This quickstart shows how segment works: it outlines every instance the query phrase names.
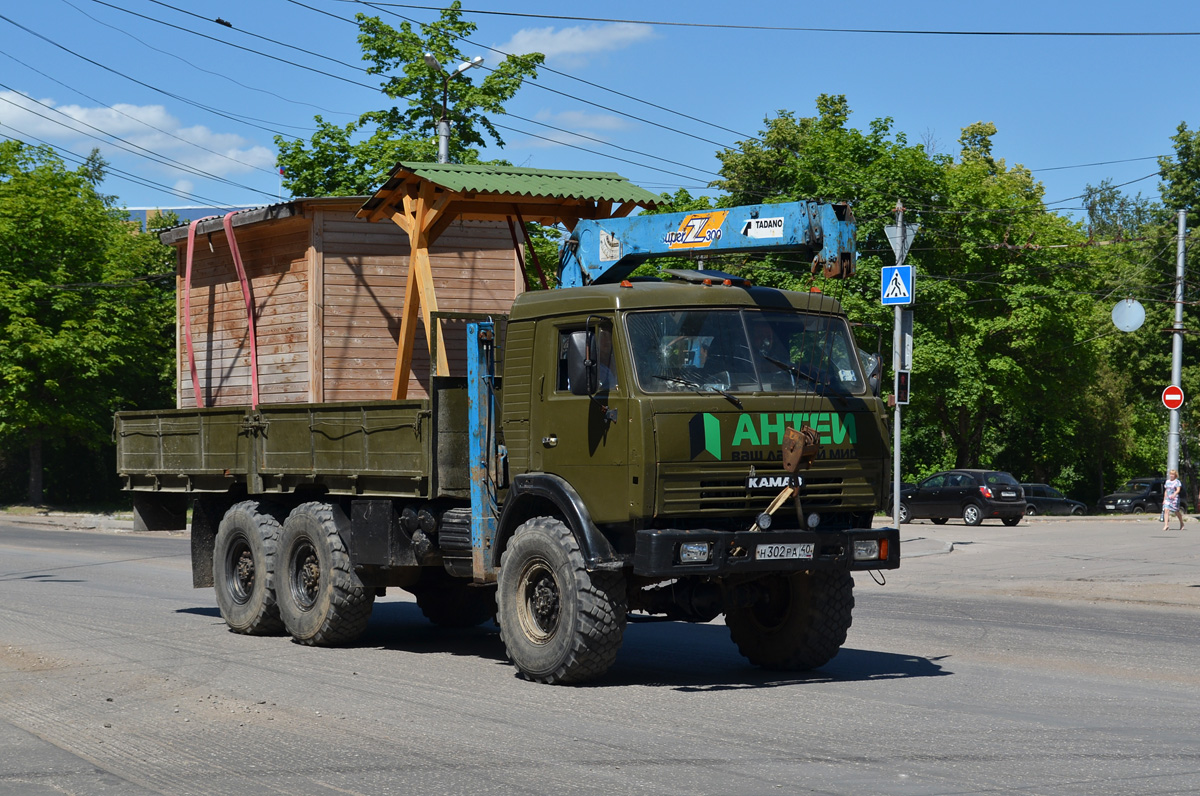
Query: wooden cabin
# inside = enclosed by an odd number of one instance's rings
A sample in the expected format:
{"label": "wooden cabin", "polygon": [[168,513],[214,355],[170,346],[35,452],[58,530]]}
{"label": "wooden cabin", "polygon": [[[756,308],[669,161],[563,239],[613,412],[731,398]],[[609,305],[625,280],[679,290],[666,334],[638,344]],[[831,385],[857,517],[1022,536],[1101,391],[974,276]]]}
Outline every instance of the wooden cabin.
{"label": "wooden cabin", "polygon": [[[362,401],[391,398],[410,255],[409,237],[397,223],[371,223],[355,216],[364,203],[363,197],[301,199],[235,214],[229,219],[251,291],[254,311],[259,403]],[[189,288],[186,292],[188,227],[175,227],[159,236],[177,251],[177,408],[197,407],[185,337],[190,333],[198,389],[204,406],[251,405],[250,335],[245,301],[222,218],[214,218],[197,224]],[[440,313],[505,314],[524,287],[520,256],[509,225],[501,221],[454,220],[429,248],[429,261]],[[428,396],[430,366],[425,325],[418,324],[406,395],[417,398]],[[450,374],[465,373],[465,338],[443,327]]]}

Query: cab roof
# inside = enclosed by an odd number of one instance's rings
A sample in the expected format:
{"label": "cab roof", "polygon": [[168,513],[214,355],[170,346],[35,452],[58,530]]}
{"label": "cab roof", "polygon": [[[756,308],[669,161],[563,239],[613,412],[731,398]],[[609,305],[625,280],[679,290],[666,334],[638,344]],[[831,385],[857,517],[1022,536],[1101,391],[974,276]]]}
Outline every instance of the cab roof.
{"label": "cab roof", "polygon": [[633,281],[627,285],[608,284],[553,290],[532,291],[521,294],[516,300],[509,317],[510,322],[533,318],[591,312],[606,312],[645,309],[721,307],[730,308],[756,308],[764,310],[779,310],[796,309],[827,314],[842,313],[840,302],[821,293],[807,293],[770,288],[715,285],[708,286],[675,281]]}

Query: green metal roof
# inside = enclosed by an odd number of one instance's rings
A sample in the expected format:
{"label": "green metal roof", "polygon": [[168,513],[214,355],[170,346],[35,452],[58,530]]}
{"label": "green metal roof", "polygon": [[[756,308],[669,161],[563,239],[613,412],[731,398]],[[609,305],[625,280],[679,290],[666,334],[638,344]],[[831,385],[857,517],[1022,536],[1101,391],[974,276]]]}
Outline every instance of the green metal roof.
{"label": "green metal roof", "polygon": [[658,204],[660,197],[632,183],[617,173],[555,170],[489,165],[467,165],[409,162],[402,162],[393,173],[401,169],[454,191],[568,198],[597,201],[630,202],[646,205]]}
{"label": "green metal roof", "polygon": [[385,200],[390,193],[414,176],[456,193],[472,193],[483,195],[517,196],[594,202],[631,203],[643,207],[653,207],[662,200],[659,196],[636,185],[620,175],[610,172],[569,171],[493,165],[468,165],[413,162],[400,162],[392,171],[388,179],[362,207],[368,212]]}

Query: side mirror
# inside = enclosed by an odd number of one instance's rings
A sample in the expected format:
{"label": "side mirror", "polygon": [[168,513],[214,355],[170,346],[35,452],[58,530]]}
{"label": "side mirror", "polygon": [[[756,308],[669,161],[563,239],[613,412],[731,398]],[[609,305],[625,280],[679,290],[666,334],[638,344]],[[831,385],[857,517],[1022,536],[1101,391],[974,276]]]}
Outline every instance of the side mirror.
{"label": "side mirror", "polygon": [[864,365],[867,371],[867,381],[871,391],[877,398],[880,394],[882,371],[882,359],[880,355],[876,353],[866,354]]}
{"label": "side mirror", "polygon": [[598,363],[588,355],[595,350],[594,332],[579,330],[571,333],[568,339],[567,360],[568,388],[571,394],[591,396],[598,391]]}

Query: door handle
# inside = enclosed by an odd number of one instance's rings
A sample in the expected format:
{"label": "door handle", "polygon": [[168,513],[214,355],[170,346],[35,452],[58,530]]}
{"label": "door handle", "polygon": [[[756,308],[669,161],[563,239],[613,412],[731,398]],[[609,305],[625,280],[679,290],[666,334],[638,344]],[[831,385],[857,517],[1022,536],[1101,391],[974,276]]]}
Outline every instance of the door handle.
{"label": "door handle", "polygon": [[550,434],[549,436],[543,437],[542,442],[543,446],[547,448],[551,448],[556,447],[558,443],[558,439],[556,434]]}

